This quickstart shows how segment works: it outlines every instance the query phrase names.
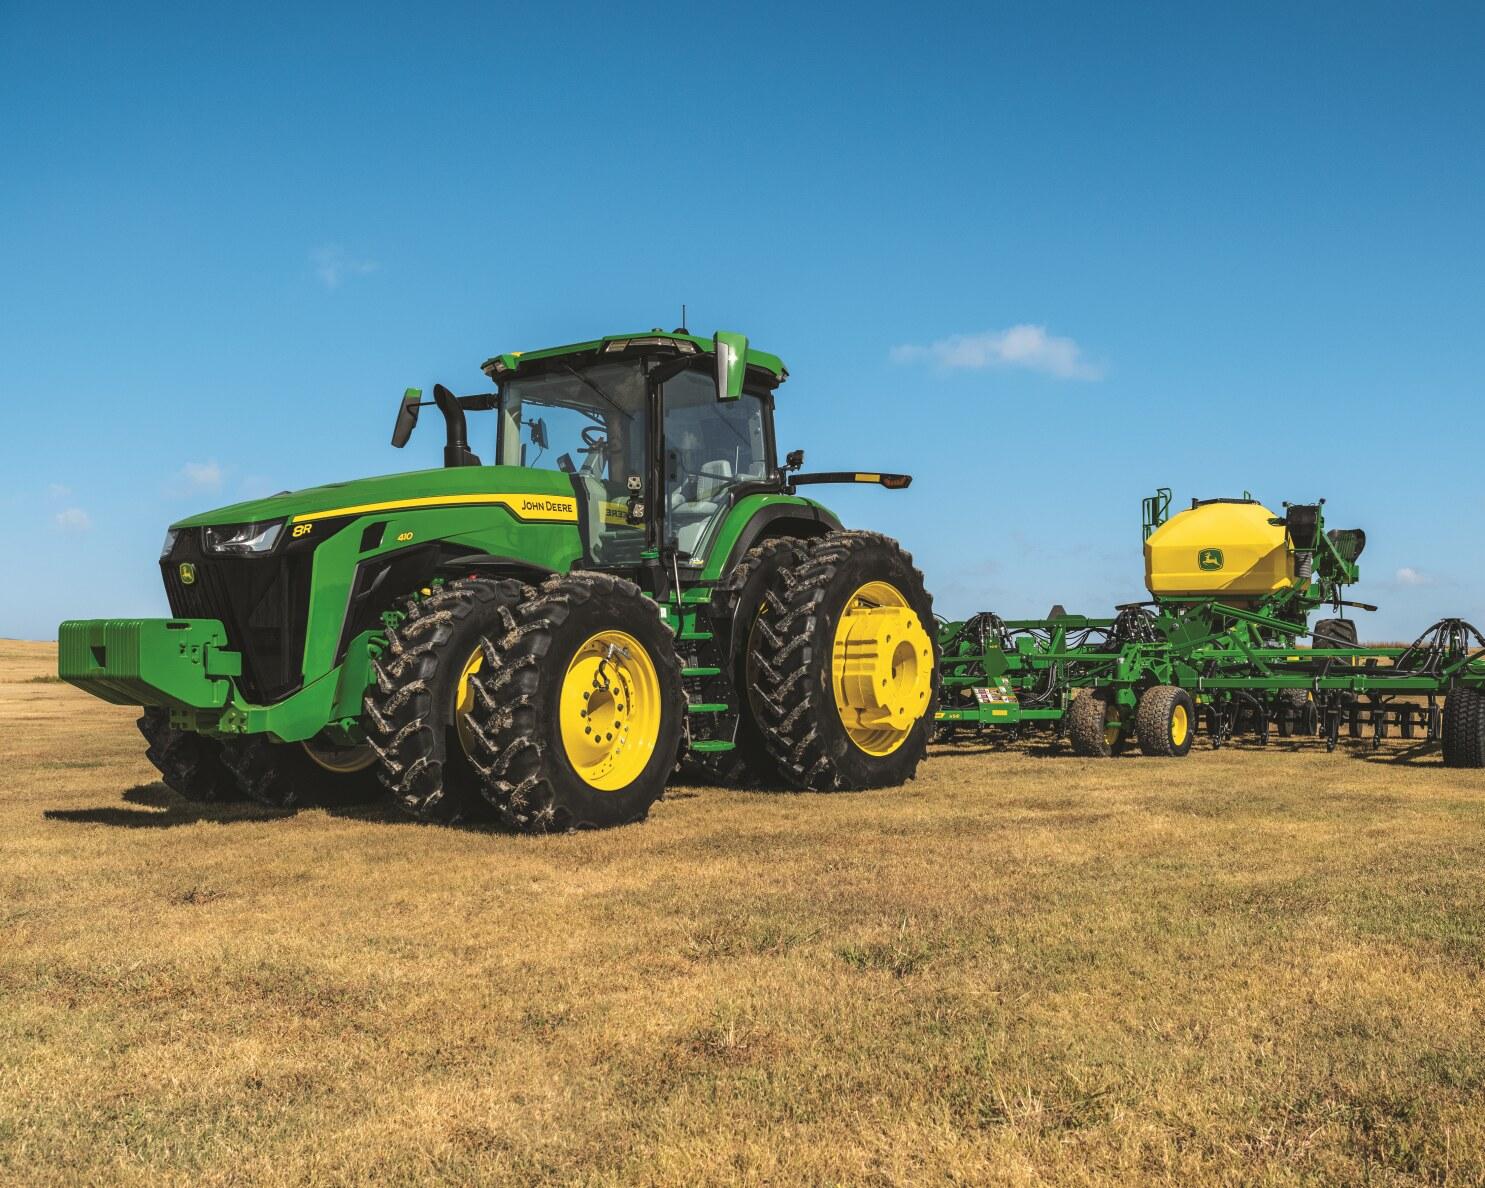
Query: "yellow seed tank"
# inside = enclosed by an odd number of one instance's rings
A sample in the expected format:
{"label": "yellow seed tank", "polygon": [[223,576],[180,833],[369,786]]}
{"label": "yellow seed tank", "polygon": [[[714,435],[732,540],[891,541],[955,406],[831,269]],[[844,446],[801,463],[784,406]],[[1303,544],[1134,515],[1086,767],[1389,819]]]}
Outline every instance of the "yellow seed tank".
{"label": "yellow seed tank", "polygon": [[1176,514],[1152,532],[1144,544],[1146,586],[1154,597],[1220,595],[1230,598],[1259,598],[1290,584],[1295,576],[1294,559],[1283,527],[1270,523],[1275,513],[1254,501],[1211,501]]}

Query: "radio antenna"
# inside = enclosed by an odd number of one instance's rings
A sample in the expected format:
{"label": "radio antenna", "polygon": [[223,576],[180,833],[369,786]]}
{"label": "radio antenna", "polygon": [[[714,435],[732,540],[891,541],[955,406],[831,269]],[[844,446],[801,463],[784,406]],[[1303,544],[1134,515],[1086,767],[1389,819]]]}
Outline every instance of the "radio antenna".
{"label": "radio antenna", "polygon": [[683,302],[682,307],[680,326],[681,332],[688,333],[687,324],[687,309],[685,304]]}

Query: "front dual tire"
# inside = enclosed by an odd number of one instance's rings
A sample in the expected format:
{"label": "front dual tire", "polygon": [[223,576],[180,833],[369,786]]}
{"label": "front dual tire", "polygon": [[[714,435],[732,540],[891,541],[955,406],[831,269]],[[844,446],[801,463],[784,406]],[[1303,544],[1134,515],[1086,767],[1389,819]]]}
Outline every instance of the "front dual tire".
{"label": "front dual tire", "polygon": [[534,589],[514,581],[462,580],[407,604],[404,621],[387,632],[388,648],[374,666],[375,682],[366,699],[367,736],[378,757],[378,775],[403,809],[418,818],[450,824],[493,817],[525,833],[603,827],[644,819],[676,764],[685,710],[672,637],[656,606],[633,584],[605,574],[574,572]]}
{"label": "front dual tire", "polygon": [[384,791],[410,816],[442,825],[493,819],[519,831],[536,832],[611,826],[644,819],[676,765],[683,732],[684,696],[673,639],[655,604],[633,584],[604,574],[579,572],[552,579],[540,587],[474,578],[449,583],[407,601],[373,665],[373,681],[364,702],[365,745],[344,747],[322,737],[305,743],[279,743],[262,736],[222,740],[170,727],[168,709],[147,709],[138,722],[151,758],[167,785],[185,798],[202,803],[249,799],[277,808],[367,800]]}
{"label": "front dual tire", "polygon": [[487,641],[489,663],[474,677],[475,701],[470,759],[482,775],[482,791],[508,826],[528,833],[606,827],[644,819],[677,764],[683,734],[684,696],[673,636],[654,603],[633,583],[602,573],[576,572],[552,579],[512,610],[512,630]]}

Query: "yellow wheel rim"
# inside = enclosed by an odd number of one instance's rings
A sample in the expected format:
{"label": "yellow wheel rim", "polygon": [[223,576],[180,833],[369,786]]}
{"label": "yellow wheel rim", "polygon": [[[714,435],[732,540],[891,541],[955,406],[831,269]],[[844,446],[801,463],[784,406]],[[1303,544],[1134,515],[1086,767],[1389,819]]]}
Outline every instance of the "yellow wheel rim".
{"label": "yellow wheel rim", "polygon": [[933,644],[903,594],[891,583],[876,580],[859,587],[847,602],[835,630],[832,651],[832,686],[838,712],[850,740],[863,751],[874,756],[886,756],[900,747],[927,709],[933,680]]}
{"label": "yellow wheel rim", "polygon": [[1178,748],[1184,744],[1188,735],[1190,727],[1188,711],[1184,705],[1178,704],[1173,709],[1170,725],[1170,736],[1172,745]]}
{"label": "yellow wheel rim", "polygon": [[560,732],[566,756],[579,778],[599,791],[616,791],[627,787],[642,774],[654,753],[660,732],[663,705],[658,671],[649,653],[635,638],[621,631],[606,630],[591,636],[575,653],[563,678],[559,696]]}
{"label": "yellow wheel rim", "polygon": [[472,754],[472,735],[469,723],[470,715],[474,707],[475,697],[471,678],[482,669],[484,657],[482,645],[477,645],[463,666],[456,687],[454,720],[462,748],[467,756]]}
{"label": "yellow wheel rim", "polygon": [[303,750],[318,767],[335,774],[352,774],[369,768],[376,760],[376,754],[369,745],[342,747],[312,739],[301,743]]}
{"label": "yellow wheel rim", "polygon": [[1119,742],[1122,727],[1118,721],[1112,721],[1105,724],[1104,735],[1105,745],[1112,750]]}

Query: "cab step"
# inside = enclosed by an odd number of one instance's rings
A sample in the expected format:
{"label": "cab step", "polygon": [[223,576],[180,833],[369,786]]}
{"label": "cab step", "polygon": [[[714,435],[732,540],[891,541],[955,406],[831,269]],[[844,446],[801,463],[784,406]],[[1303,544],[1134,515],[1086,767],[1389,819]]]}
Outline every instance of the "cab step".
{"label": "cab step", "polygon": [[729,740],[699,740],[691,743],[690,750],[702,753],[718,753],[736,750],[736,744]]}
{"label": "cab step", "polygon": [[725,703],[688,703],[685,708],[687,713],[724,713],[730,710],[730,706]]}
{"label": "cab step", "polygon": [[699,677],[716,676],[721,674],[721,668],[713,666],[693,666],[691,667],[683,667],[681,671],[683,677]]}
{"label": "cab step", "polygon": [[682,631],[677,634],[676,638],[680,640],[695,641],[708,641],[714,639],[714,633],[706,631]]}

